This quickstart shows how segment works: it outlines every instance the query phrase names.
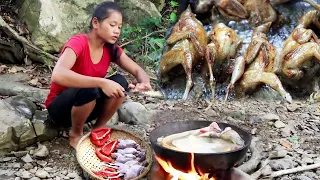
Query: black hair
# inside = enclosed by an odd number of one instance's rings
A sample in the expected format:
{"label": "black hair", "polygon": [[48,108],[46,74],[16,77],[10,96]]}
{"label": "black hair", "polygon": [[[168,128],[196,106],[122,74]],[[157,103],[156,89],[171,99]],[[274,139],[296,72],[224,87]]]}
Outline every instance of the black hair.
{"label": "black hair", "polygon": [[[93,18],[97,18],[98,21],[101,22],[110,16],[110,10],[118,11],[121,15],[123,14],[122,11],[121,7],[116,4],[117,3],[107,1],[105,2],[103,2],[96,7],[92,15],[92,17],[90,23],[89,29],[92,30],[93,26],[92,27],[92,22]],[[105,46],[109,49],[111,56],[111,60],[115,62],[119,61],[120,57],[119,50],[118,46],[115,44],[105,43]]]}

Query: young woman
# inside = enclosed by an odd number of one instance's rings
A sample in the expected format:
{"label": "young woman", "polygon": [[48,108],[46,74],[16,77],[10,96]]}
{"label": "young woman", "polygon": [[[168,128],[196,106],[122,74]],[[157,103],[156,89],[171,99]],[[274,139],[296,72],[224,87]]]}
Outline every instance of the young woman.
{"label": "young woman", "polygon": [[[71,146],[75,148],[79,140],[83,134],[84,123],[97,119],[93,127],[94,129],[99,128],[104,126],[114,114],[125,99],[124,91],[145,91],[151,89],[150,80],[146,72],[124,53],[122,49],[115,43],[120,36],[122,21],[122,13],[120,7],[116,4],[112,2],[102,2],[94,11],[90,24],[90,30],[88,34],[80,34],[72,36],[64,46],[62,50],[58,61],[53,71],[51,79],[52,83],[51,88],[45,103],[49,114],[49,118],[57,124],[66,128],[71,127],[69,134],[69,142]],[[113,62],[136,77],[138,83],[129,85],[124,77],[118,74],[108,78],[104,78],[111,62]]]}

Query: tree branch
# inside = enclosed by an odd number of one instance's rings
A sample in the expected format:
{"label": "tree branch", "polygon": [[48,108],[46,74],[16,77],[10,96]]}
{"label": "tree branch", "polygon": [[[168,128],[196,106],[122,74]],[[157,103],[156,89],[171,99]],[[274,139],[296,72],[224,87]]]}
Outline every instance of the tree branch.
{"label": "tree branch", "polygon": [[58,60],[58,58],[40,49],[27,40],[25,37],[21,36],[5,22],[1,15],[0,17],[0,29],[2,29],[8,36],[17,40],[23,45],[25,55],[28,55],[32,60],[37,61],[43,63],[47,65],[53,65],[53,62]]}
{"label": "tree branch", "polygon": [[154,34],[159,33],[166,32],[166,30],[162,29],[164,30],[161,30],[155,31],[144,36],[143,37],[132,40],[125,43],[120,46],[121,47],[125,46],[134,42],[137,41],[144,39]]}

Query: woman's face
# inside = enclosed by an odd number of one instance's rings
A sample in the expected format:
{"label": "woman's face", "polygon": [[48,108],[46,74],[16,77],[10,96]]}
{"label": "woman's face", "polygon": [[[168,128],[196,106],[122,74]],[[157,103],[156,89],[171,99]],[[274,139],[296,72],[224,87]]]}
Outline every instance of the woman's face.
{"label": "woman's face", "polygon": [[105,41],[111,44],[114,44],[120,36],[122,23],[122,16],[120,12],[116,11],[110,11],[110,16],[99,23],[99,25],[97,29],[98,31],[98,35]]}

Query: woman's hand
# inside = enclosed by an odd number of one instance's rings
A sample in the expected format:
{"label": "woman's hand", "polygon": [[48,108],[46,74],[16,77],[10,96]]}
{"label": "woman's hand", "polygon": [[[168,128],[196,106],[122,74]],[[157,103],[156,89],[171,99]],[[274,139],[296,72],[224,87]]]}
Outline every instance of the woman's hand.
{"label": "woman's hand", "polygon": [[133,92],[136,92],[147,91],[151,90],[151,86],[150,83],[136,83],[138,84],[133,85],[135,84],[129,84],[129,88],[132,89]]}
{"label": "woman's hand", "polygon": [[102,82],[100,85],[100,87],[105,94],[109,97],[118,98],[123,97],[125,96],[124,92],[126,90],[118,83],[114,81],[108,79],[104,79],[103,77]]}

